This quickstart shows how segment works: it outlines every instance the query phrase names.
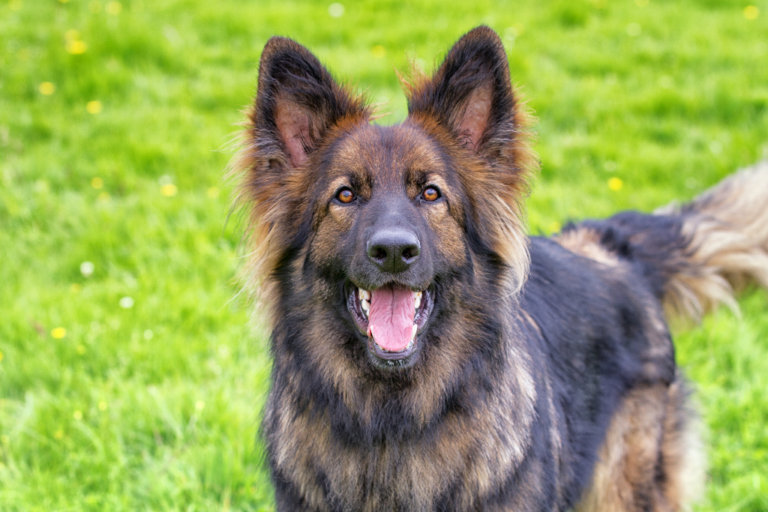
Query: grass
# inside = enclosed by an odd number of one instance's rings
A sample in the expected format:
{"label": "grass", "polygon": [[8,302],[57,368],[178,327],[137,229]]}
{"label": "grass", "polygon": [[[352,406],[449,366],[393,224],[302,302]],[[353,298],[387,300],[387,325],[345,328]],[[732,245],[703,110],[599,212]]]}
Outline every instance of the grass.
{"label": "grass", "polygon": [[[483,22],[500,31],[508,48],[512,73],[537,115],[542,171],[528,205],[532,233],[550,233],[570,218],[604,216],[623,208],[648,210],[672,200],[688,199],[739,167],[757,161],[768,149],[768,4],[766,0],[489,2],[365,1],[347,4],[342,16],[330,17],[328,4],[288,0],[253,2],[14,0],[0,4],[0,511],[126,510],[272,510],[271,492],[256,435],[269,377],[267,333],[250,322],[249,306],[237,297],[238,246],[242,225],[237,214],[227,221],[231,188],[221,181],[230,153],[224,149],[253,93],[260,50],[272,34],[290,35],[309,47],[339,76],[368,91],[373,101],[390,101],[386,124],[404,118],[405,107],[393,68],[406,69],[408,57],[430,68],[461,33]],[[768,509],[768,295],[754,290],[741,300],[743,319],[723,310],[677,338],[678,359],[695,385],[709,433],[709,485],[700,511],[763,511]]]}

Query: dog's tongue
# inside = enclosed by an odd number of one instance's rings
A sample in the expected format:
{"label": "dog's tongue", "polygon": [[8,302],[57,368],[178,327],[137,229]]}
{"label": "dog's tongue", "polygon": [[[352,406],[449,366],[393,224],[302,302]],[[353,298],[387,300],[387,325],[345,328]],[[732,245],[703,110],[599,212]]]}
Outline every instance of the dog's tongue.
{"label": "dog's tongue", "polygon": [[409,289],[398,287],[385,287],[372,291],[371,305],[368,317],[369,323],[368,335],[373,337],[376,344],[385,350],[392,352],[400,352],[406,349],[412,338],[414,321],[414,295]]}

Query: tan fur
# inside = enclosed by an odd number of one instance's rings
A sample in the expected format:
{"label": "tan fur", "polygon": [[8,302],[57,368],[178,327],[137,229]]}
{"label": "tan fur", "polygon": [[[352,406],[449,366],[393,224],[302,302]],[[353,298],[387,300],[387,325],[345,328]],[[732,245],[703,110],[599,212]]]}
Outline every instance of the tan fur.
{"label": "tan fur", "polygon": [[619,260],[616,254],[609,251],[600,242],[598,233],[593,230],[581,227],[582,228],[567,231],[552,238],[565,248],[575,253],[613,267],[619,265]]}
{"label": "tan fur", "polygon": [[670,388],[664,425],[664,435],[661,446],[662,457],[665,463],[667,479],[664,490],[671,503],[678,503],[680,510],[687,511],[691,509],[691,505],[703,496],[706,473],[706,452],[702,439],[703,425],[692,406],[682,381],[678,379]]}
{"label": "tan fur", "polygon": [[703,485],[704,467],[700,459],[701,447],[697,437],[698,420],[687,407],[682,381],[678,379],[669,387],[662,385],[635,389],[628,393],[618,411],[614,414],[593,474],[592,483],[575,512],[674,512],[689,509],[692,500],[696,498]]}
{"label": "tan fur", "polygon": [[[457,143],[451,132],[429,112],[411,113],[406,123],[413,122],[419,125],[441,142],[444,147],[455,148],[450,156],[458,165],[465,190],[470,194],[473,206],[482,222],[481,229],[488,230],[490,240],[495,242],[494,249],[508,265],[510,270],[508,280],[512,294],[519,292],[524,285],[530,261],[527,245],[524,202],[530,190],[530,181],[538,171],[539,166],[538,155],[531,149],[536,139],[531,128],[535,120],[532,112],[519,89],[514,89],[508,77],[512,93],[515,99],[513,117],[514,130],[504,142],[503,148],[491,147],[492,154],[477,153],[474,158],[465,151],[466,143],[475,149],[487,126],[477,122],[478,113],[483,103],[483,93],[469,98],[466,103],[474,105],[467,111],[468,104],[457,110],[457,118],[449,120],[462,139]],[[397,73],[410,102],[434,84],[443,80],[444,68],[439,68],[431,77],[413,63],[409,73],[405,75]],[[487,165],[494,160],[495,166]]]}
{"label": "tan fur", "polygon": [[[505,474],[497,470],[519,464],[528,449],[530,426],[534,419],[534,411],[530,406],[536,397],[536,390],[521,354],[509,354],[517,359],[517,372],[507,372],[497,384],[516,391],[511,395],[496,395],[478,409],[475,417],[449,415],[440,426],[437,435],[427,437],[417,444],[404,445],[399,457],[407,460],[402,466],[408,468],[408,472],[395,474],[390,470],[395,464],[391,450],[384,444],[373,445],[370,449],[375,457],[348,447],[332,436],[329,418],[314,417],[308,412],[298,413],[292,406],[266,411],[277,416],[282,432],[291,433],[284,440],[276,457],[276,466],[298,482],[312,482],[317,470],[321,469],[337,492],[339,501],[365,494],[362,481],[372,477],[374,485],[392,484],[394,493],[405,503],[411,503],[413,510],[430,509],[431,501],[448,483],[458,477],[463,478],[463,492],[456,496],[458,507],[472,509],[475,496],[483,496],[493,491]],[[312,484],[312,488],[302,489],[313,507],[327,511],[322,490]],[[363,510],[373,512],[382,510],[375,494],[369,496]],[[512,398],[516,395],[526,396],[525,407]],[[535,489],[537,481],[520,483]],[[270,422],[274,419],[267,416],[266,421]]]}
{"label": "tan fur", "polygon": [[665,305],[670,315],[682,316],[698,320],[706,313],[716,309],[719,304],[724,304],[738,311],[733,293],[742,289],[752,281],[768,288],[768,162],[763,162],[730,176],[683,208],[673,204],[657,210],[656,214],[685,214],[684,234],[690,238],[689,254],[683,256],[692,264],[687,271],[676,274],[670,282],[665,298]]}
{"label": "tan fur", "polygon": [[[249,208],[249,226],[244,235],[245,239],[243,246],[249,248],[249,252],[244,255],[246,262],[241,272],[246,289],[255,300],[269,309],[274,303],[273,282],[269,278],[279,256],[287,245],[287,234],[295,231],[297,227],[288,224],[286,220],[293,208],[306,202],[311,180],[307,179],[307,172],[302,166],[295,168],[277,154],[266,158],[260,154],[258,135],[255,128],[257,121],[255,108],[248,109],[240,148],[230,164],[228,178],[238,181],[239,187],[235,192],[234,204]],[[370,113],[363,105],[363,98],[355,98],[361,111],[358,115],[341,121],[326,138],[333,139],[333,133],[342,133],[361,123],[367,123]],[[351,94],[342,88],[338,94]],[[273,179],[262,177],[277,174]]]}

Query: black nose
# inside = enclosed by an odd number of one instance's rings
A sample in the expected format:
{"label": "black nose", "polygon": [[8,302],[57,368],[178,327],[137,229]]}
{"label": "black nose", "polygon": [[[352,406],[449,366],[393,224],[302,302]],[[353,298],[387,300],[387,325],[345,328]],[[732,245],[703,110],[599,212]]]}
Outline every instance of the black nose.
{"label": "black nose", "polygon": [[420,253],[420,246],[419,241],[415,234],[407,230],[393,229],[384,229],[375,233],[367,243],[367,252],[369,259],[384,271],[394,273],[406,271],[418,258]]}

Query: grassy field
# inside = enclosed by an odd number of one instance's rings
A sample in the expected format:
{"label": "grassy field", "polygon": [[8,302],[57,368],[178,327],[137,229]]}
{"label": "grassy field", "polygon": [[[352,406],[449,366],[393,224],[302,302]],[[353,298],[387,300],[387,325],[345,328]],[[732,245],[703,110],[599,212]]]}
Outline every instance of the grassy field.
{"label": "grassy field", "polygon": [[[341,78],[351,80],[376,102],[390,102],[385,124],[403,119],[405,107],[393,68],[403,69],[411,57],[429,69],[459,35],[482,22],[499,31],[507,45],[513,77],[537,113],[542,171],[528,206],[532,233],[551,233],[568,219],[607,215],[625,207],[647,211],[673,200],[686,200],[736,169],[760,159],[768,150],[768,2],[764,0],[597,0],[433,2],[363,1],[343,5],[289,0],[255,2],[170,0],[2,0],[0,7],[0,511],[273,510],[271,493],[256,436],[270,369],[266,332],[255,323],[236,283],[241,216],[228,217],[231,189],[222,179],[240,109],[252,100],[260,50],[272,34],[288,35],[308,46]],[[753,290],[741,300],[743,320],[724,310],[677,337],[678,359],[694,383],[709,432],[709,485],[700,511],[766,511],[768,501],[768,294]]]}

